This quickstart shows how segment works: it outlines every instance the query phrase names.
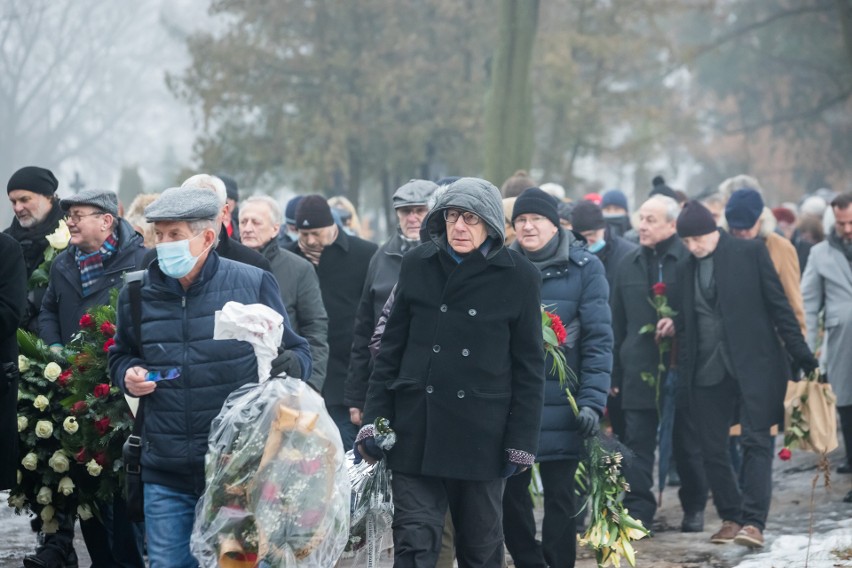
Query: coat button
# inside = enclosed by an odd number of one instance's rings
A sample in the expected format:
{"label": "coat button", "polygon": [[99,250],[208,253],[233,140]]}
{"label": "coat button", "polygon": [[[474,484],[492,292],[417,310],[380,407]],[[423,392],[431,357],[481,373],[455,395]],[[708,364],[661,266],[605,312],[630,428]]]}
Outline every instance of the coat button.
{"label": "coat button", "polygon": [[465,349],[462,350],[462,355],[465,357],[469,356],[470,352],[469,350],[465,348]]}
{"label": "coat button", "polygon": [[463,390],[459,390],[457,393],[457,397],[462,400],[465,396],[465,392]]}
{"label": "coat button", "polygon": [[436,344],[432,348],[434,353],[439,353],[441,349],[441,346]]}
{"label": "coat button", "polygon": [[442,304],[440,307],[440,311],[446,313],[448,308],[446,304]]}
{"label": "coat button", "polygon": [[432,394],[434,390],[433,386],[431,385],[430,385],[425,388],[427,389],[425,389],[428,394]]}
{"label": "coat button", "polygon": [[475,309],[470,309],[468,312],[468,313],[470,316],[474,316],[477,314],[477,310]]}

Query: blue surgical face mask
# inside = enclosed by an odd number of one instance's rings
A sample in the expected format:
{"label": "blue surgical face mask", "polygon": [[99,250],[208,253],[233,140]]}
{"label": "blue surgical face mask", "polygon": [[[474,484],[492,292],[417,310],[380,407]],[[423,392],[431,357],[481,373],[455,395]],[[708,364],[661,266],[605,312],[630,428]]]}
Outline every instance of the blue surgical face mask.
{"label": "blue surgical face mask", "polygon": [[605,247],[606,243],[605,239],[601,238],[593,244],[592,244],[587,247],[588,251],[594,254],[600,251]]}
{"label": "blue surgical face mask", "polygon": [[166,275],[176,279],[186,276],[195,266],[199,258],[207,249],[203,251],[197,256],[193,256],[190,251],[189,242],[204,233],[201,233],[189,239],[162,243],[156,245],[157,256],[159,263],[160,270]]}

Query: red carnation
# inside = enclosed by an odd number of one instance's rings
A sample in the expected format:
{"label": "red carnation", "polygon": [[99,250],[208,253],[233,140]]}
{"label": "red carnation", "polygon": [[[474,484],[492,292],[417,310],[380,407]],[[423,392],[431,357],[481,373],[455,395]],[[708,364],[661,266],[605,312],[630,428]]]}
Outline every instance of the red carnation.
{"label": "red carnation", "polygon": [[108,337],[112,337],[115,333],[115,327],[110,321],[105,321],[100,328],[101,333]]}
{"label": "red carnation", "polygon": [[655,296],[664,296],[666,293],[666,284],[663,282],[658,282],[652,286],[652,291]]}
{"label": "red carnation", "polygon": [[63,388],[67,387],[69,381],[72,375],[72,370],[69,368],[62,372],[58,378],[59,385]]}
{"label": "red carnation", "polygon": [[79,321],[80,328],[90,329],[94,327],[95,323],[94,318],[89,314],[84,314]]}
{"label": "red carnation", "polygon": [[110,386],[107,384],[99,384],[94,387],[93,395],[97,398],[104,398],[109,395],[110,391]]}
{"label": "red carnation", "polygon": [[108,432],[110,428],[110,421],[109,417],[105,417],[101,419],[94,422],[94,426],[100,436],[104,436]]}
{"label": "red carnation", "polygon": [[94,461],[101,466],[105,466],[107,462],[107,457],[105,453],[101,451],[94,454],[92,458],[92,459],[96,460]]}
{"label": "red carnation", "polygon": [[108,352],[110,347],[115,344],[115,340],[111,337],[104,343],[103,348],[103,352]]}
{"label": "red carnation", "polygon": [[778,454],[779,458],[783,461],[787,461],[791,459],[792,456],[792,452],[787,448],[785,447],[780,450]]}
{"label": "red carnation", "polygon": [[561,320],[557,314],[546,312],[551,322],[551,327],[555,334],[556,335],[558,344],[560,345],[564,344],[567,338],[567,333]]}
{"label": "red carnation", "polygon": [[80,415],[84,413],[88,410],[88,404],[84,401],[78,401],[71,406],[71,412],[76,415]]}

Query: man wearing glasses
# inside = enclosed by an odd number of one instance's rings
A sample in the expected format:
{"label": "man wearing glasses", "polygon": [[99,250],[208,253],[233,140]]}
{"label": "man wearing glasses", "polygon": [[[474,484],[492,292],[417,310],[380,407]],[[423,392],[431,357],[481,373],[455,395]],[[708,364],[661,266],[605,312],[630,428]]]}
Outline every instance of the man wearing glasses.
{"label": "man wearing glasses", "polygon": [[[503,566],[502,494],[506,478],[531,466],[535,459],[543,400],[544,364],[538,271],[521,255],[504,247],[504,215],[499,191],[486,180],[464,177],[450,184],[425,219],[421,233],[422,244],[403,256],[395,302],[382,338],[382,344],[368,388],[362,427],[356,441],[356,454],[371,462],[386,457],[393,473],[394,519],[394,567],[434,566],[438,557],[445,514],[449,508],[456,533],[456,555],[460,566],[497,568]],[[387,418],[397,435],[396,445],[385,454],[375,444],[373,422],[379,417]]]}
{"label": "man wearing glasses", "polygon": [[[142,237],[123,219],[119,218],[116,193],[108,190],[89,189],[60,201],[70,235],[69,246],[56,257],[51,267],[49,281],[38,318],[39,336],[49,345],[59,349],[78,332],[80,319],[90,307],[109,304],[111,289],[121,287],[123,273],[139,268],[146,251]],[[113,500],[99,504],[100,509],[111,514],[102,516],[106,524],[96,517],[80,523],[87,548],[94,565],[144,566],[141,549],[136,540],[132,525],[123,513],[123,502],[119,494]],[[24,561],[25,566],[53,566],[72,544],[62,539],[73,538],[73,513],[66,513],[58,534],[46,540],[45,546]]]}

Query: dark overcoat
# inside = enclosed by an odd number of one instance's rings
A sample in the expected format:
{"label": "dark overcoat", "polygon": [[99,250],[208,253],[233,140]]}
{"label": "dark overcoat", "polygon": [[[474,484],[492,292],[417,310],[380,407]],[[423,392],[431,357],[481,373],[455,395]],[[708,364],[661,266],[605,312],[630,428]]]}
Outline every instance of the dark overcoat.
{"label": "dark overcoat", "polygon": [[[533,458],[537,450],[543,400],[544,368],[539,271],[519,253],[503,248],[503,213],[498,191],[489,184],[471,178],[467,184],[459,184],[458,191],[448,190],[425,219],[421,237],[423,244],[404,255],[394,302],[368,389],[363,419],[365,424],[386,416],[397,433],[397,444],[386,454],[390,469],[409,474],[482,481],[500,478],[510,449]],[[449,207],[475,212],[487,225],[491,248],[484,253],[479,249],[455,259],[448,251],[443,210]]]}
{"label": "dark overcoat", "polygon": [[[612,386],[620,388],[623,410],[656,410],[656,391],[641,379],[641,372],[656,373],[659,359],[658,350],[653,334],[640,334],[638,329],[647,324],[657,324],[656,311],[650,302],[652,294],[648,259],[654,258],[647,247],[641,246],[625,257],[616,273],[612,287],[611,300],[615,346],[612,379]],[[666,285],[668,299],[677,294],[679,282],[676,276],[677,262],[690,255],[676,234],[662,256],[662,280]]]}
{"label": "dark overcoat", "polygon": [[[343,405],[344,386],[348,370],[356,313],[363,288],[370,260],[378,247],[373,243],[347,234],[341,228],[335,241],[323,249],[319,263],[315,267],[319,281],[322,298],[328,317],[328,341],[329,351],[326,378],[322,391],[323,397],[328,405]],[[287,250],[305,258],[296,241],[283,247]]]}
{"label": "dark overcoat", "polygon": [[[21,247],[15,239],[4,234],[0,234],[0,309],[0,363],[17,363],[18,354],[16,331],[20,324],[25,312],[27,295],[26,280],[26,266]],[[17,382],[13,382],[5,394],[0,394],[0,457],[0,491],[15,486],[17,462],[13,457],[18,455],[17,445],[18,439],[16,413],[17,393]]]}
{"label": "dark overcoat", "polygon": [[[742,396],[741,412],[747,413],[754,428],[768,430],[781,414],[787,382],[791,377],[790,359],[785,353],[785,349],[795,361],[807,358],[810,353],[763,241],[737,239],[721,231],[719,243],[713,255],[715,284],[717,300],[716,309],[722,323],[724,348],[730,360],[731,371],[738,382]],[[678,264],[679,295],[672,298],[679,314],[676,320],[680,349],[680,372],[688,388],[694,381],[698,340],[695,309],[695,274],[697,260],[690,254]],[[690,403],[701,404],[693,399]]]}
{"label": "dark overcoat", "polygon": [[352,348],[344,394],[344,405],[363,409],[369,377],[372,370],[372,358],[369,345],[383,308],[398,280],[403,254],[402,249],[403,241],[398,231],[376,251],[370,262],[356,316]]}
{"label": "dark overcoat", "polygon": [[68,343],[79,330],[79,320],[90,307],[109,304],[111,290],[123,286],[122,274],[133,271],[143,266],[143,259],[147,251],[144,247],[142,238],[124,219],[118,219],[118,247],[114,254],[104,263],[104,275],[94,283],[89,294],[83,297],[80,272],[75,259],[76,247],[70,246],[56,257],[51,267],[49,283],[44,297],[39,315],[39,335],[48,345]]}

